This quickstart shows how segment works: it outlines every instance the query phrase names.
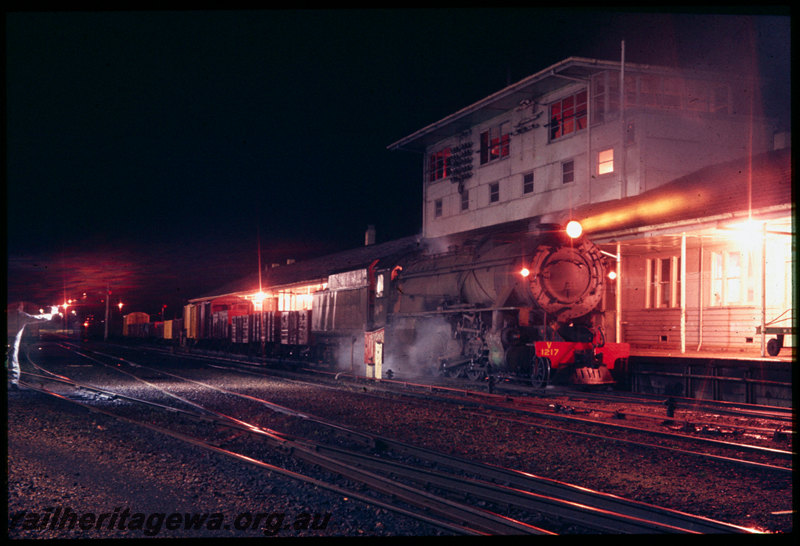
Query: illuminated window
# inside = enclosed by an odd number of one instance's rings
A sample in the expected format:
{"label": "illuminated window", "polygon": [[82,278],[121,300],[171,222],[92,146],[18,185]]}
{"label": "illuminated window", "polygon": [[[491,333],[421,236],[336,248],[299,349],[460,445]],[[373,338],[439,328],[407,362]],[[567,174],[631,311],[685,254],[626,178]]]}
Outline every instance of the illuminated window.
{"label": "illuminated window", "polygon": [[574,165],[574,161],[570,160],[562,163],[562,182],[566,184],[574,181],[575,177]]}
{"label": "illuminated window", "polygon": [[429,155],[429,181],[431,182],[445,178],[449,175],[451,151],[449,147]]}
{"label": "illuminated window", "polygon": [[384,293],[384,274],[383,273],[376,275],[375,293],[376,297],[383,297]]}
{"label": "illuminated window", "polygon": [[754,267],[752,253],[739,251],[729,251],[725,252],[711,252],[711,305],[716,306],[749,304],[753,302],[755,293],[754,282]]}
{"label": "illuminated window", "polygon": [[461,196],[461,210],[464,211],[469,209],[469,190],[464,190],[462,191]]}
{"label": "illuminated window", "polygon": [[490,203],[498,202],[500,197],[499,194],[499,183],[490,183],[489,186],[489,194],[490,200],[489,198]]}
{"label": "illuminated window", "polygon": [[614,156],[613,149],[608,149],[599,152],[597,157],[597,161],[598,175],[602,175],[612,173],[614,172]]}
{"label": "illuminated window", "polygon": [[680,257],[670,257],[647,259],[647,266],[646,308],[662,308],[679,307],[681,290],[680,275],[681,262]]}
{"label": "illuminated window", "polygon": [[510,140],[509,123],[503,123],[499,125],[481,133],[480,136],[480,165],[509,156]]}
{"label": "illuminated window", "polygon": [[523,176],[523,194],[533,193],[534,189],[534,173],[528,173]]}
{"label": "illuminated window", "polygon": [[576,132],[586,128],[587,118],[587,93],[585,89],[575,94],[564,98],[550,105],[550,139],[551,141]]}

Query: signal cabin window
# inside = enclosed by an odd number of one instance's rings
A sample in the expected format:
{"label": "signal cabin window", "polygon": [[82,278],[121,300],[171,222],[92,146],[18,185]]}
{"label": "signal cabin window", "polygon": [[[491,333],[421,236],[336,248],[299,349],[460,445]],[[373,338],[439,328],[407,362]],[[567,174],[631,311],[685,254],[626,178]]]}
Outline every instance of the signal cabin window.
{"label": "signal cabin window", "polygon": [[438,218],[442,216],[443,208],[443,204],[442,199],[436,199],[434,202],[434,217]]}
{"label": "signal cabin window", "polygon": [[451,151],[449,147],[430,154],[429,159],[429,182],[433,182],[437,180],[445,178],[449,175]]}
{"label": "signal cabin window", "polygon": [[499,194],[499,183],[490,183],[489,186],[489,202],[492,203],[498,202],[500,197]]}
{"label": "signal cabin window", "polygon": [[585,89],[575,94],[568,96],[550,105],[550,140],[552,141],[579,131],[585,129],[587,125],[587,93]]}
{"label": "signal cabin window", "polygon": [[510,124],[506,122],[481,133],[480,136],[480,164],[482,165],[508,156],[510,149],[510,134],[509,130]]}
{"label": "signal cabin window", "polygon": [[562,163],[562,182],[564,184],[573,182],[575,178],[575,172],[574,161],[570,160]]}
{"label": "signal cabin window", "polygon": [[598,152],[597,157],[597,172],[598,176],[609,174],[614,172],[614,154],[613,149],[609,149]]}
{"label": "signal cabin window", "polygon": [[711,252],[711,306],[737,305],[749,304],[754,301],[755,289],[755,273],[752,253],[739,251],[731,251],[727,252]]}
{"label": "signal cabin window", "polygon": [[616,73],[606,71],[594,76],[592,80],[593,85],[592,100],[592,123],[602,123],[608,120],[617,118],[619,111],[619,75]]}
{"label": "signal cabin window", "polygon": [[[731,114],[734,99],[729,84],[703,80],[678,78],[660,75],[631,73],[625,76],[625,107],[644,107],[656,109],[679,109],[688,111],[707,112],[721,114]],[[601,123],[618,118],[620,109],[620,77],[617,71],[605,71],[592,76],[592,123]],[[750,111],[746,108],[735,108],[743,112]]]}
{"label": "signal cabin window", "polygon": [[461,211],[465,211],[469,209],[469,190],[464,190],[462,191],[461,196]]}
{"label": "signal cabin window", "polygon": [[681,262],[680,257],[671,257],[647,259],[647,275],[646,308],[662,308],[679,307],[681,290],[680,277]]}
{"label": "signal cabin window", "polygon": [[533,193],[534,189],[534,173],[526,173],[523,177],[523,194]]}

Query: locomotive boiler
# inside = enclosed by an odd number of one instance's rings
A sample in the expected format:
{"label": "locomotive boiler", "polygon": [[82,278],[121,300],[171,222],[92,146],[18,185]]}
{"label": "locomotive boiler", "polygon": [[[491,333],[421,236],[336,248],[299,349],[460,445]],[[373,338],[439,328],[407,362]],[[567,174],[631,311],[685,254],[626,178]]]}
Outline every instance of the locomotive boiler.
{"label": "locomotive boiler", "polygon": [[591,241],[558,225],[540,225],[523,233],[499,233],[474,241],[461,242],[444,252],[422,254],[406,263],[396,278],[394,303],[390,328],[392,343],[385,349],[392,357],[411,362],[436,363],[441,374],[479,379],[490,375],[524,377],[537,386],[560,380],[582,384],[606,384],[614,381],[610,371],[627,361],[627,344],[606,343],[603,335],[601,304],[605,289],[606,269],[602,253]]}

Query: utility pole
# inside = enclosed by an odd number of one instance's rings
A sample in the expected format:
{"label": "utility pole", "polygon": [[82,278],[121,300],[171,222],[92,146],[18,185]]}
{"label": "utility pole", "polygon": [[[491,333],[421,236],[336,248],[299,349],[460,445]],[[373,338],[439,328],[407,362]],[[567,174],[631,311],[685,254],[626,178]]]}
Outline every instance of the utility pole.
{"label": "utility pole", "polygon": [[107,341],[108,337],[109,325],[109,302],[111,293],[110,286],[107,285],[106,295],[105,300],[105,312],[104,335],[104,341]]}

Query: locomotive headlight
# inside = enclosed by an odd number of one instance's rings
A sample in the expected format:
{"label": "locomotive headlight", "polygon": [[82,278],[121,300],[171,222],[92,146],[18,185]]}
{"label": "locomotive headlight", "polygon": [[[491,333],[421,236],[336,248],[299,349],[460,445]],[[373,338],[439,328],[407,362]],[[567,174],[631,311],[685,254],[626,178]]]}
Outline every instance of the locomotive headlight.
{"label": "locomotive headlight", "polygon": [[566,224],[566,232],[569,237],[574,239],[580,237],[582,233],[582,226],[578,221],[572,220]]}

